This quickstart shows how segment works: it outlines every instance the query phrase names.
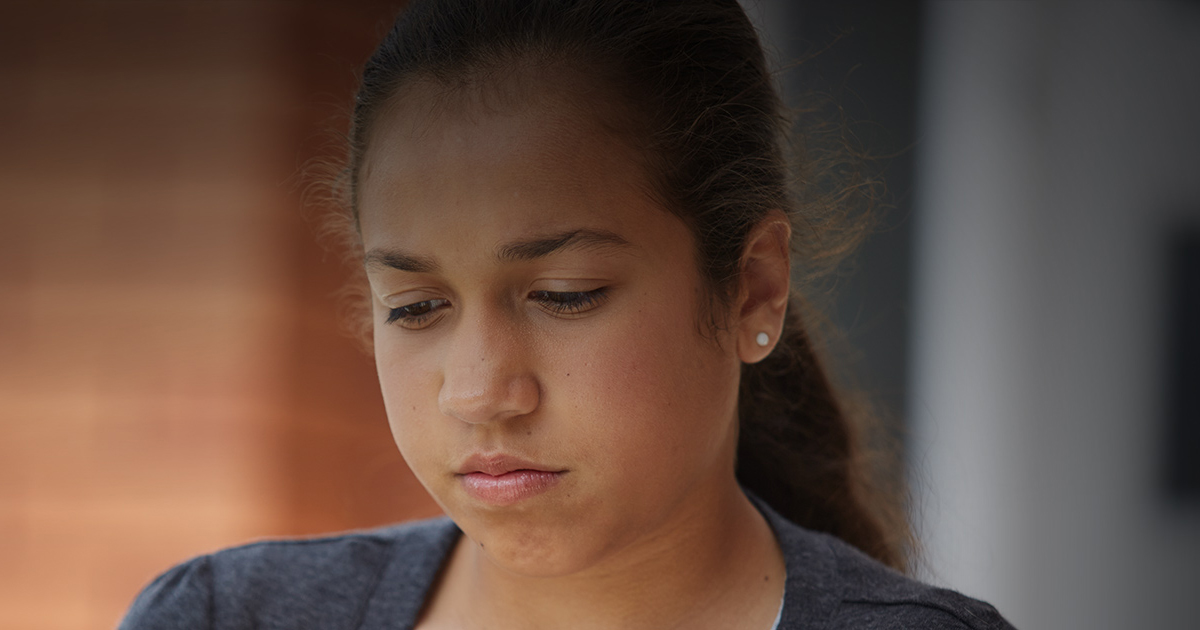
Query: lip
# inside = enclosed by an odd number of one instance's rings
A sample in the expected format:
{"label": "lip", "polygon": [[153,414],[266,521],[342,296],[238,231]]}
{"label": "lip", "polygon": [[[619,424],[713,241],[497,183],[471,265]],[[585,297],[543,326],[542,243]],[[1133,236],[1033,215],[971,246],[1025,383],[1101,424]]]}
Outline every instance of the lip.
{"label": "lip", "polygon": [[483,455],[479,454],[470,457],[455,473],[461,486],[468,495],[482,502],[496,506],[511,505],[543,493],[555,486],[568,471],[502,454]]}
{"label": "lip", "polygon": [[455,472],[460,475],[475,473],[482,473],[492,476],[500,476],[514,471],[525,470],[543,472],[563,472],[564,470],[556,467],[536,463],[501,453],[493,453],[491,454],[475,454],[468,458]]}

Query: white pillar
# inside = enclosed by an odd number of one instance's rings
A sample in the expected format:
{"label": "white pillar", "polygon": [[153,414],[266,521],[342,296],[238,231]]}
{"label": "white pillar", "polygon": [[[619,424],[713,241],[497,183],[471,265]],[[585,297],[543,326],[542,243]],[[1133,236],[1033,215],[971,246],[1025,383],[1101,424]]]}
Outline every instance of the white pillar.
{"label": "white pillar", "polygon": [[915,280],[909,458],[914,494],[914,521],[925,548],[920,577],[990,601],[1004,613],[1023,607],[1021,588],[1008,577],[1019,571],[1022,533],[1019,495],[1024,471],[1022,442],[1029,419],[1025,348],[1017,341],[1030,338],[1037,312],[1025,285],[1036,274],[1030,254],[1036,229],[1039,181],[1038,106],[1042,11],[1039,4],[1012,2],[936,2],[928,5],[922,112],[919,124],[914,270]]}

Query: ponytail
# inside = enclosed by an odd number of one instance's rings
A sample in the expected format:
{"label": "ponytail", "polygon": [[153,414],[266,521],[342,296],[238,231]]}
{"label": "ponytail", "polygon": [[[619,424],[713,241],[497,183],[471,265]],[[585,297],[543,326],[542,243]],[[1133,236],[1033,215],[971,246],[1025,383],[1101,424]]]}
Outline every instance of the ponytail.
{"label": "ponytail", "polygon": [[798,299],[791,300],[781,338],[775,350],[761,362],[743,365],[739,397],[740,428],[736,473],[740,482],[788,520],[810,529],[830,533],[895,569],[904,571],[907,530],[901,509],[880,492],[861,451],[861,437],[839,398],[800,319]]}

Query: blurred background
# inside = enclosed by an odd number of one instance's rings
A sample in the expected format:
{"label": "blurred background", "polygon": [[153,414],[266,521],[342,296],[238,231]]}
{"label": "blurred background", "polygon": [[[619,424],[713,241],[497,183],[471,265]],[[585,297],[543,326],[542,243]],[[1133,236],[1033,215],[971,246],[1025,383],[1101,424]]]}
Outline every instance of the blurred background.
{"label": "blurred background", "polygon": [[[410,476],[390,439],[370,359],[340,332],[337,292],[348,272],[316,242],[319,211],[304,206],[304,164],[337,158],[359,67],[402,3],[367,0],[51,2],[0,3],[0,629],[111,628],[140,587],[175,561],[264,536],[312,534],[434,515],[438,509]],[[1195,628],[1200,606],[1200,2],[1064,2],[744,0],[781,69],[800,56],[813,59],[779,76],[793,103],[816,90],[843,105],[862,144],[880,156],[894,208],[839,282],[834,314],[856,351],[844,366],[899,428],[924,554],[919,575],[990,601],[1020,628]]]}

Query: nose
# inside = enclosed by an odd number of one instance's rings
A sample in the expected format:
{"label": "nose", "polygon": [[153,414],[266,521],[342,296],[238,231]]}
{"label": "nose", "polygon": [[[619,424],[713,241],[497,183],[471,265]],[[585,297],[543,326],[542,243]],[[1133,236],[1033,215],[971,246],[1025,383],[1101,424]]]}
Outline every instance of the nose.
{"label": "nose", "polygon": [[439,409],[443,414],[471,424],[486,423],[531,413],[537,408],[540,398],[540,386],[529,365],[526,345],[515,327],[498,317],[488,317],[481,313],[474,317],[462,317],[449,342],[443,365],[443,379],[438,399]]}

